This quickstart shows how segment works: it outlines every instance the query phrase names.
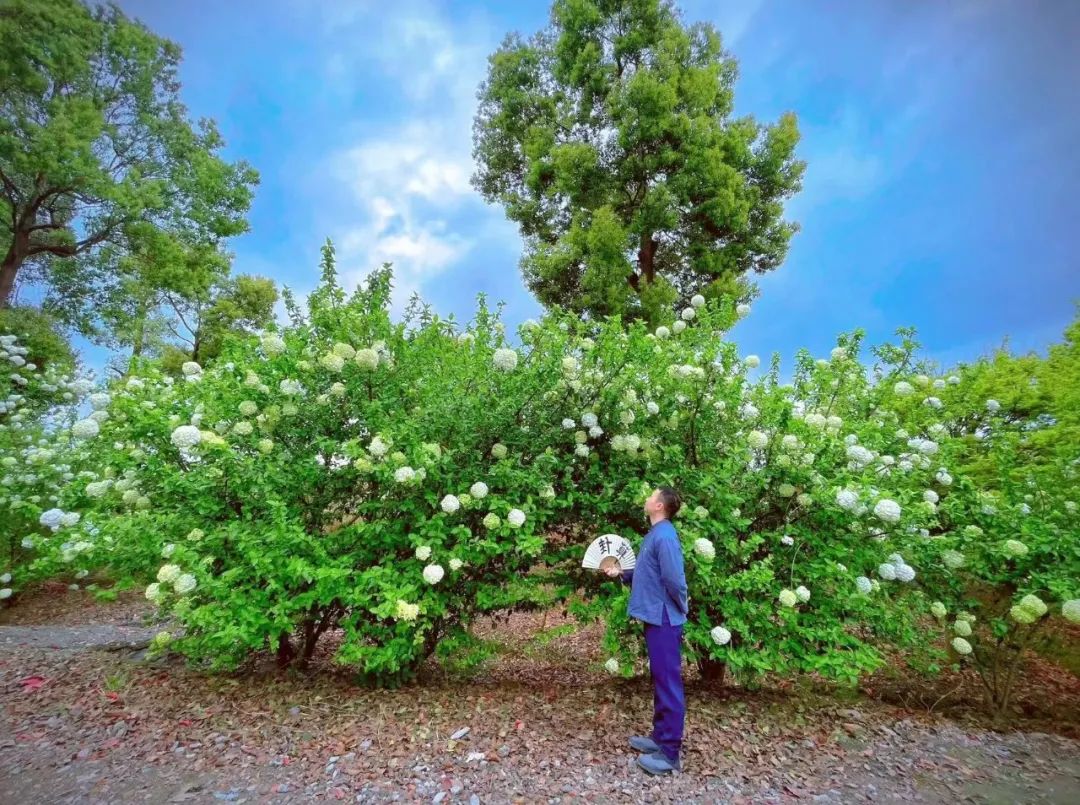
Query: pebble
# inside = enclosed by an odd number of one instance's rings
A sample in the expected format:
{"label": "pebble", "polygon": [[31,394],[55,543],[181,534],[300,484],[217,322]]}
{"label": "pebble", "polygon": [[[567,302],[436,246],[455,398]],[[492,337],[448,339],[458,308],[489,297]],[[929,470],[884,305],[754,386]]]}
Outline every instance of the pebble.
{"label": "pebble", "polygon": [[433,797],[432,802],[436,804],[441,803],[445,799],[447,795],[445,791],[441,791]]}
{"label": "pebble", "polygon": [[469,801],[470,805],[480,805],[480,798],[474,792],[470,797]]}
{"label": "pebble", "polygon": [[463,738],[470,733],[470,727],[463,727],[452,734],[450,740],[459,740]]}

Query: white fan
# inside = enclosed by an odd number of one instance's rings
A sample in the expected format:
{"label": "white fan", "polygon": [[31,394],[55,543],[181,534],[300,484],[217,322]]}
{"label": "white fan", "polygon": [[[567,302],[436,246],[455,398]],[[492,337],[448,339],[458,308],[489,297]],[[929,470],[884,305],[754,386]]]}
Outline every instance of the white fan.
{"label": "white fan", "polygon": [[614,561],[623,571],[635,568],[636,558],[632,547],[628,541],[619,535],[615,534],[605,534],[595,539],[587,548],[581,567],[592,569],[605,569]]}

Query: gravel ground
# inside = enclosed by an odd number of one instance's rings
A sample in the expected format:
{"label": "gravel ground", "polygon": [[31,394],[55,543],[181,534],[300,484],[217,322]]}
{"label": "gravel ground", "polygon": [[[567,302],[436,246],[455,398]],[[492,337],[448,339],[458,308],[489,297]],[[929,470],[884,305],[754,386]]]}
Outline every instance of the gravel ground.
{"label": "gravel ground", "polygon": [[1064,735],[1024,728],[1000,733],[971,718],[948,719],[870,699],[844,703],[813,691],[704,689],[688,678],[689,710],[683,774],[653,779],[637,769],[625,738],[646,729],[652,712],[648,680],[614,680],[598,671],[597,634],[584,630],[539,643],[533,639],[540,618],[522,615],[486,630],[489,636],[503,632],[510,650],[468,680],[437,674],[425,685],[390,691],[365,690],[324,661],[306,677],[255,672],[243,677],[201,675],[176,661],[147,662],[133,649],[158,630],[130,626],[130,612],[117,625],[0,625],[0,735],[0,802],[297,802],[312,801],[486,803],[521,802],[901,802],[1074,803],[1080,801],[1080,742]]}

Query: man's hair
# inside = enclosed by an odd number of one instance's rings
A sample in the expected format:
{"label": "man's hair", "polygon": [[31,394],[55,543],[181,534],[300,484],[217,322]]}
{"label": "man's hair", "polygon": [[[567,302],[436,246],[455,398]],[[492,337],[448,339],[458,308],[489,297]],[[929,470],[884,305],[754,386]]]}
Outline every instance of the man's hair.
{"label": "man's hair", "polygon": [[682,502],[678,493],[674,488],[667,486],[660,486],[658,489],[659,495],[669,519],[674,518],[682,506]]}

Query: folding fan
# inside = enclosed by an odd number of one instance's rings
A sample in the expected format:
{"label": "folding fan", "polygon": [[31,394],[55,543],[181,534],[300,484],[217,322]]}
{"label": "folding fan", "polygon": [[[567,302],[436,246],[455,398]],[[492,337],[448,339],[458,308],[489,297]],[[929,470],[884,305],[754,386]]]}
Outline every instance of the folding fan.
{"label": "folding fan", "polygon": [[605,534],[595,539],[587,548],[581,567],[592,569],[606,569],[612,562],[617,563],[622,570],[628,570],[635,567],[636,559],[633,549],[627,540],[616,534]]}

